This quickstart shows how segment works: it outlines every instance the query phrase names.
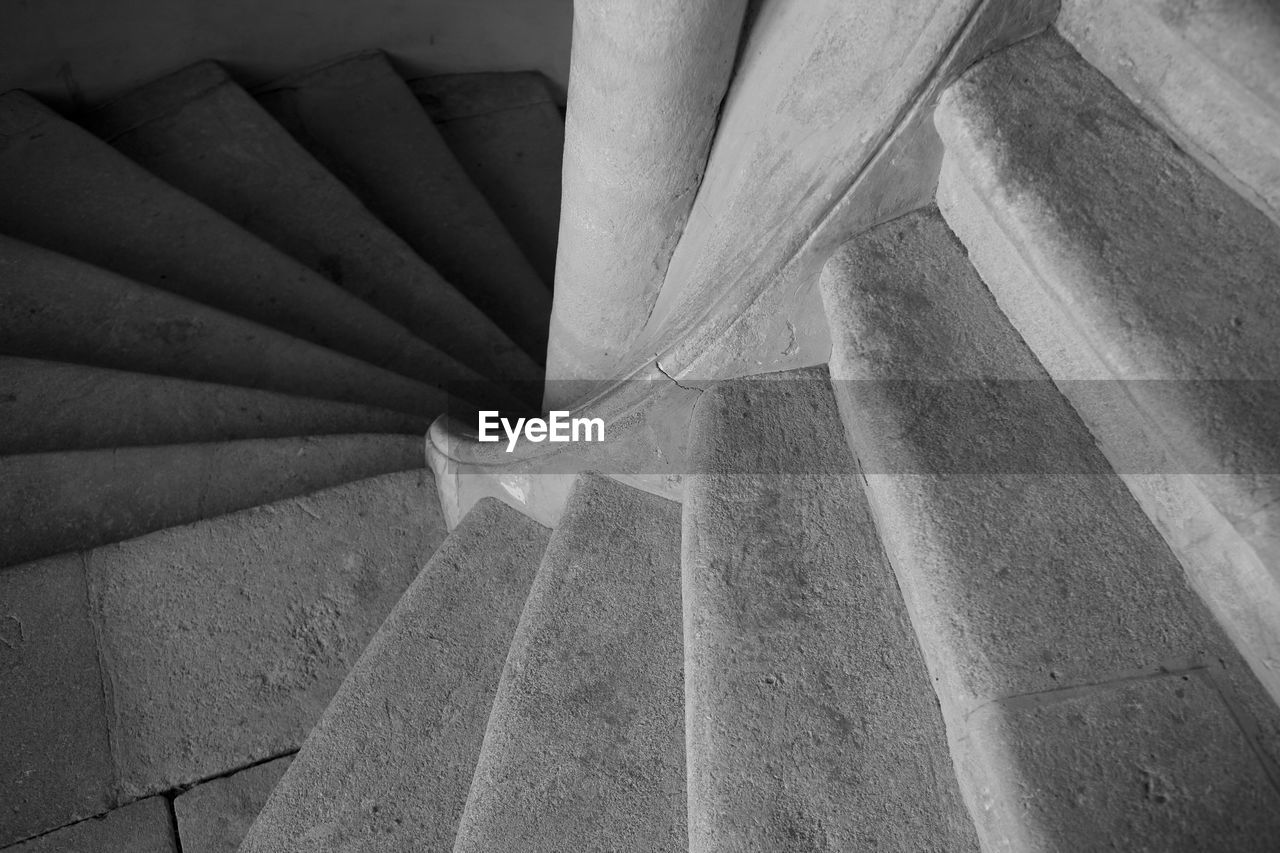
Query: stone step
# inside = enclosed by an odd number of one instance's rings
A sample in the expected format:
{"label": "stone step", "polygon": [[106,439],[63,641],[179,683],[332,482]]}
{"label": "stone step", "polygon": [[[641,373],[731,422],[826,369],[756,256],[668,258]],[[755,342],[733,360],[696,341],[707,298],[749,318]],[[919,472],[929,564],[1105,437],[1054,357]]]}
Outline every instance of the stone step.
{"label": "stone step", "polygon": [[92,547],[381,474],[424,467],[423,438],[413,435],[337,435],[14,455],[0,458],[0,567],[76,549]]}
{"label": "stone step", "polygon": [[952,768],[943,722],[894,574],[884,555],[843,430],[825,368],[725,382],[700,397],[690,429],[690,472],[684,479],[683,553],[690,852],[787,850],[976,851],[979,847]]}
{"label": "stone step", "polygon": [[[69,256],[412,377],[449,379],[457,364],[380,312],[195,200],[157,178],[85,130],[57,115],[21,91],[0,94],[0,131],[8,140],[0,155],[0,232]],[[456,377],[465,380],[475,378],[469,371]]]}
{"label": "stone step", "polygon": [[679,571],[680,511],[678,505],[589,473],[579,478],[558,528],[553,533],[517,628],[495,699],[453,851],[459,853],[511,851],[538,853],[614,850],[683,850],[687,844]]}
{"label": "stone step", "polygon": [[1180,146],[1280,224],[1280,89],[1280,16],[1273,0],[1233,0],[1229,2],[1189,4],[1178,0],[1063,0],[1056,28],[1094,66],[1100,70],[1137,105],[1144,115],[1170,134]]}
{"label": "stone step", "polygon": [[561,172],[564,143],[564,120],[546,79],[536,72],[493,72],[439,75],[409,81],[409,85],[471,181],[480,190],[530,263],[549,287],[554,280],[561,197]]}
{"label": "stone step", "polygon": [[240,848],[245,853],[300,851],[340,853],[364,848],[450,852],[480,750],[490,709],[516,625],[549,536],[548,530],[491,498],[476,505],[413,582],[349,674]]}
{"label": "stone step", "polygon": [[382,409],[216,384],[59,362],[0,356],[0,455],[348,433],[426,434],[431,419]]}
{"label": "stone step", "polygon": [[146,286],[59,254],[0,236],[0,353],[175,377],[381,407],[431,418],[451,408],[446,392],[278,331],[152,287]]}
{"label": "stone step", "polygon": [[383,53],[371,52],[339,60],[277,81],[259,94],[267,109],[337,176],[349,184],[364,203],[539,363],[545,354],[551,300],[549,291],[449,149],[440,134]]}
{"label": "stone step", "polygon": [[[349,189],[319,164],[216,63],[203,62],[149,84],[91,113],[88,125],[134,161],[404,325],[417,336],[485,375],[534,382],[540,378],[539,368],[488,319],[365,208]],[[461,379],[470,372],[452,363],[438,373]]]}
{"label": "stone step", "polygon": [[298,749],[369,639],[445,535],[432,478],[424,471],[381,476],[83,552],[68,554],[0,571],[0,623],[20,626],[0,647],[7,657],[0,685],[0,719],[5,725],[7,747],[0,754],[0,844],[40,833],[137,797],[211,779]]}
{"label": "stone step", "polygon": [[221,777],[199,784],[174,798],[173,806],[182,853],[237,853],[245,836],[293,759],[292,755],[258,764],[225,777]]}
{"label": "stone step", "polygon": [[1094,444],[1090,433],[1001,312],[935,208],[882,225],[840,248],[822,272],[821,288],[833,334],[832,376],[849,443],[866,478],[868,499],[940,699],[958,778],[985,851],[1268,849],[1280,838],[1280,795],[1274,770],[1280,757],[1280,713],[1187,582],[1186,574]]}
{"label": "stone step", "polygon": [[1024,42],[977,65],[943,96],[935,120],[946,147],[938,195],[940,206],[999,305],[1089,426],[1111,462],[1185,565],[1193,583],[1276,698],[1280,701],[1280,442],[1280,288],[1280,228],[1196,162],[1142,116],[1127,98],[1056,35]]}
{"label": "stone step", "polygon": [[[163,797],[151,797],[109,812],[99,818],[86,820],[5,849],[5,853],[119,853],[177,853],[180,849],[176,844],[169,804]],[[191,853],[190,849],[182,849],[182,853]]]}

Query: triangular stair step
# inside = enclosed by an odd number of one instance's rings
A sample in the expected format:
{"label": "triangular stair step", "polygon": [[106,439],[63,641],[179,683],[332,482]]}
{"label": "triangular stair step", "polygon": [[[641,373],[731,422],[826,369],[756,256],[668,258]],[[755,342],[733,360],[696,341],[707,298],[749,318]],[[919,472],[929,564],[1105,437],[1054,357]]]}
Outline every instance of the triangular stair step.
{"label": "triangular stair step", "polygon": [[0,679],[0,719],[5,720],[8,747],[0,752],[0,845],[58,827],[135,798],[216,777],[297,750],[366,644],[446,534],[432,479],[426,471],[384,475],[95,549],[0,570],[1,618],[22,625],[21,653],[6,660],[5,678]]}
{"label": "triangular stair step", "polygon": [[1187,567],[1194,584],[1277,698],[1280,693],[1280,441],[1280,228],[1148,123],[1126,97],[1055,35],[1026,41],[975,66],[943,95],[935,120],[946,147],[939,187],[939,205],[1003,310],[1094,432],[1102,449]]}
{"label": "triangular stair step", "polygon": [[0,456],[0,546],[0,567],[77,549],[88,548],[385,473],[425,467],[422,437],[413,435],[336,435]]}
{"label": "triangular stair step", "polygon": [[214,62],[203,62],[158,80],[92,112],[88,125],[137,163],[386,314],[435,347],[488,376],[533,382],[541,378],[538,366],[474,306],[360,203],[348,188],[327,171]]}
{"label": "triangular stair step", "polygon": [[1254,849],[1252,838],[1280,838],[1280,794],[1272,782],[1280,749],[1280,713],[1189,585],[1181,567],[1093,443],[1092,436],[1006,319],[935,208],[887,223],[841,247],[822,272],[821,288],[833,334],[832,376],[850,444],[864,471],[869,501],[941,702],[960,784],[985,850]]}
{"label": "triangular stair step", "polygon": [[431,76],[408,81],[409,85],[471,181],[477,186],[544,282],[550,285],[554,279],[561,196],[561,175],[565,133],[564,120],[544,76],[535,72],[489,72]]}
{"label": "triangular stair step", "polygon": [[679,554],[680,506],[595,475],[581,475],[550,541],[516,631],[498,690],[453,850],[457,852],[585,853],[604,850],[683,850],[686,844]]}
{"label": "triangular stair step", "polygon": [[242,853],[340,852],[367,848],[375,839],[380,849],[450,852],[481,747],[489,712],[520,614],[550,532],[492,498],[479,502],[445,541],[401,599],[347,677],[243,842]]}
{"label": "triangular stair step", "polygon": [[372,407],[182,379],[52,361],[0,356],[0,455],[329,434],[374,433],[426,434],[431,419]]}
{"label": "triangular stair step", "polygon": [[545,355],[551,302],[550,292],[523,255],[485,199],[469,178],[413,95],[382,52],[374,52],[340,60],[272,83],[259,96],[268,110],[337,176],[349,184],[363,201],[430,264],[500,326],[527,353],[540,362]]}
{"label": "triangular stair step", "polygon": [[684,478],[683,553],[690,853],[793,849],[905,851],[977,851],[978,843],[955,778],[941,713],[897,584],[871,517],[825,368],[726,382],[701,395],[690,428],[690,474]]}
{"label": "triangular stair step", "polygon": [[183,378],[375,406],[433,418],[449,408],[450,398],[444,391],[256,323],[161,290],[132,281],[65,256],[0,236],[0,353]]}
{"label": "triangular stair step", "polygon": [[409,376],[422,377],[427,371],[440,377],[472,380],[476,376],[380,312],[150,173],[85,130],[59,116],[21,91],[0,94],[0,131],[8,140],[0,155],[0,232],[81,260]]}

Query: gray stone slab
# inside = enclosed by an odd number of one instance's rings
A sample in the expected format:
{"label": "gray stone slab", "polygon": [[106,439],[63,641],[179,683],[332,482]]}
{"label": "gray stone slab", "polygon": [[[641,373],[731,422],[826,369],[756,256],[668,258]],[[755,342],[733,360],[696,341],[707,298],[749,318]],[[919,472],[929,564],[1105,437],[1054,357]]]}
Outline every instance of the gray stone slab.
{"label": "gray stone slab", "polygon": [[1006,314],[1089,426],[1110,461],[1181,559],[1193,583],[1276,698],[1280,700],[1280,498],[1280,342],[1274,330],[1280,326],[1280,228],[1182,150],[1062,39],[1047,34],[995,55],[970,70],[942,98],[934,120],[947,147],[937,193],[940,207]]}
{"label": "gray stone slab", "polygon": [[245,835],[292,761],[293,756],[286,756],[198,785],[175,798],[172,804],[183,853],[236,853]]}
{"label": "gray stone slab", "polygon": [[164,798],[154,797],[134,803],[109,812],[99,818],[89,819],[24,843],[5,849],[5,853],[177,853],[169,804]]}
{"label": "gray stone slab", "polygon": [[71,555],[0,571],[0,847],[104,811],[114,804],[114,781],[96,639],[87,606],[87,589],[80,555]]}
{"label": "gray stone slab", "polygon": [[385,55],[376,52],[357,55],[291,76],[266,87],[261,96],[265,107],[327,167],[352,187],[363,202],[539,363],[546,351],[550,293],[466,173]]}
{"label": "gray stone slab", "polygon": [[484,401],[482,376],[455,359],[493,376],[535,380],[540,371],[496,326],[360,203],[347,187],[324,168],[214,62],[203,62],[151,83],[93,112],[89,126],[137,163],[385,313],[440,350],[421,368],[440,381],[453,380],[474,385],[473,399]]}
{"label": "gray stone slab", "polygon": [[112,748],[123,795],[139,796],[207,779],[298,748],[370,638],[445,534],[430,474],[407,472],[370,479],[98,549],[86,555],[91,605],[99,623],[101,658],[107,675]]}
{"label": "gray stone slab", "polygon": [[56,251],[370,362],[414,377],[425,360],[439,357],[432,348],[391,319],[202,204],[160,180],[88,132],[46,108],[25,93],[16,90],[0,95],[0,131],[9,140],[0,155],[0,229],[10,236]]}
{"label": "gray stone slab", "polygon": [[0,494],[0,566],[100,545],[389,472],[424,468],[422,438],[410,435],[341,435],[31,454],[0,457],[0,480],[6,487]]}
{"label": "gray stone slab", "polygon": [[431,417],[443,411],[449,402],[443,390],[385,370],[268,327],[35,246],[0,235],[0,353],[272,390],[278,392],[386,407]]}
{"label": "gray stone slab", "polygon": [[825,368],[726,382],[701,396],[691,428],[690,473],[684,480],[683,551],[690,851],[825,850],[977,851],[977,839],[956,782],[941,714],[897,584],[866,504],[861,476],[847,446]]}
{"label": "gray stone slab", "polygon": [[582,475],[550,542],[522,615],[501,680],[454,848],[457,853],[511,851],[681,850],[686,846],[679,554],[679,506],[595,475]]}
{"label": "gray stone slab", "polygon": [[561,170],[564,145],[564,120],[544,77],[535,72],[495,72],[430,76],[408,83],[472,182],[480,189],[519,247],[549,287],[553,281],[559,230],[561,194]]}
{"label": "gray stone slab", "polygon": [[[1063,822],[1056,837],[1028,848],[998,846],[1025,829],[989,821],[989,791],[1003,791],[1000,813],[1015,823],[1027,817],[1008,796],[1040,789],[1042,767],[996,761],[1011,748],[996,730],[975,726],[972,714],[987,703],[1201,667],[1229,692],[1252,747],[1273,762],[1278,754],[1277,709],[1187,582],[1182,568],[1092,442],[1089,432],[1010,325],[935,209],[889,222],[843,246],[825,268],[821,284],[833,331],[832,373],[848,440],[866,475],[868,497],[939,696],[967,804],[990,849],[1087,849],[1088,827]],[[1105,774],[1100,764],[1073,765],[1074,784],[1109,793],[1112,810],[1128,812],[1142,793]],[[1147,741],[1156,759],[1174,761],[1175,742]],[[1115,839],[1119,847],[1143,849],[1142,835]],[[1191,821],[1198,813],[1189,801],[1175,806]],[[1213,744],[1220,732],[1212,726],[1196,735]]]}
{"label": "gray stone slab", "polygon": [[375,433],[426,434],[429,419],[366,406],[314,399],[212,383],[194,381],[52,361],[0,356],[0,454],[10,454],[349,433]]}
{"label": "gray stone slab", "polygon": [[245,842],[244,853],[296,851],[450,851],[480,751],[493,699],[518,619],[550,532],[493,499],[478,502],[414,581],[345,680]]}

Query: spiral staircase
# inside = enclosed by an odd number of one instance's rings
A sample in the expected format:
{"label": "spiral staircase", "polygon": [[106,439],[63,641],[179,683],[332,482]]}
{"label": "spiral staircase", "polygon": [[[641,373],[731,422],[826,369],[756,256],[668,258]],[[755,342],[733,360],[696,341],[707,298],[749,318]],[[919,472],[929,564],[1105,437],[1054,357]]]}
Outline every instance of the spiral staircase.
{"label": "spiral staircase", "polygon": [[[890,9],[699,0],[681,61],[642,64],[600,34],[601,4],[579,3],[567,121],[538,73],[404,75],[384,52],[353,53],[247,90],[217,61],[199,62],[69,119],[22,90],[0,96],[0,851],[787,851],[1280,850],[1280,444],[1280,73],[1280,16],[1268,2],[909,2]],[[532,416],[548,404],[604,419],[608,440],[593,447],[478,442],[476,411]],[[651,96],[601,112],[591,76],[609,64]],[[661,147],[663,162],[607,190],[628,146]]]}

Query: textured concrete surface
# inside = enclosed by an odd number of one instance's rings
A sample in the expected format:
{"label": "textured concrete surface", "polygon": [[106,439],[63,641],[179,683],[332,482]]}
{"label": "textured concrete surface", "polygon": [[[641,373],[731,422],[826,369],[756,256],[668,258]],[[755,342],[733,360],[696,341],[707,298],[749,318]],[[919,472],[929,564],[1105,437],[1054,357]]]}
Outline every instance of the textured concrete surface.
{"label": "textured concrete surface", "polygon": [[1280,229],[1143,119],[1130,102],[1057,36],[1043,36],[996,55],[971,71],[945,95],[935,120],[948,147],[939,188],[939,204],[1005,312],[1091,428],[1109,458],[1187,566],[1191,579],[1276,697],[1280,698],[1280,512],[1280,404],[1280,350],[1274,330],[1280,325]]}
{"label": "textured concrete surface", "polygon": [[6,486],[0,494],[0,566],[108,543],[377,475],[425,467],[421,438],[413,435],[339,435],[0,456],[0,479]]}
{"label": "textured concrete surface", "polygon": [[374,478],[97,549],[84,555],[91,605],[97,621],[103,670],[107,673],[111,746],[123,795],[137,796],[195,782],[298,748],[379,625],[445,534],[430,477],[420,471]]}
{"label": "textured concrete surface", "polygon": [[179,853],[174,839],[173,824],[168,802],[164,798],[156,797],[137,802],[110,812],[100,818],[90,819],[27,842],[5,849],[6,853],[116,853]]}
{"label": "textured concrete surface", "polygon": [[620,378],[621,362],[650,315],[700,186],[733,66],[746,0],[646,0],[622,3],[580,0],[575,7],[571,81],[565,132],[563,195],[551,336],[547,358],[549,385],[545,405],[554,409],[577,401],[556,394],[574,389],[573,381]]}
{"label": "textured concrete surface", "polygon": [[182,853],[236,853],[250,827],[292,761],[294,756],[284,756],[196,786],[175,798],[173,806]]}
{"label": "textured concrete surface", "polygon": [[119,276],[60,254],[0,236],[0,298],[5,310],[0,313],[0,353],[164,375],[386,407],[431,417],[445,410],[447,397],[440,389],[400,376],[281,332]]}
{"label": "textured concrete surface", "polygon": [[75,364],[0,356],[0,454],[13,454],[329,434],[374,433],[425,434],[429,419],[372,407]]}
{"label": "textured concrete surface", "polygon": [[550,541],[519,622],[494,703],[454,849],[458,853],[508,851],[682,850],[686,845],[679,567],[680,510],[677,505],[592,474],[582,476]]}
{"label": "textured concrete surface", "polygon": [[1280,220],[1280,87],[1280,8],[1268,0],[1217,0],[1189,3],[1178,0],[1064,0],[1056,29],[1094,66],[1107,75],[1143,112],[1196,157],[1275,220]]}
{"label": "textured concrete surface", "polygon": [[550,287],[554,279],[561,201],[561,169],[564,144],[564,121],[546,79],[534,72],[497,72],[441,75],[409,80],[409,85],[471,181],[477,186],[542,280]]}
{"label": "textured concrete surface", "polygon": [[525,379],[538,377],[540,370],[493,324],[360,203],[346,186],[326,170],[214,62],[204,62],[154,82],[92,113],[89,126],[137,163],[385,313],[440,350],[419,369],[438,381],[451,380],[483,385],[483,377],[454,358],[489,375]]}
{"label": "textured concrete surface", "polygon": [[47,109],[21,91],[0,95],[0,130],[9,140],[0,154],[0,227],[9,235],[117,272],[140,282],[164,289],[410,376],[421,376],[421,363],[438,356],[431,347],[378,311],[198,202],[161,181],[94,136]]}
{"label": "textured concrete surface", "polygon": [[313,154],[356,191],[365,204],[540,364],[545,354],[550,294],[474,184],[470,180],[403,80],[399,77],[383,53],[366,53],[285,78],[269,86],[261,98],[266,106]]}
{"label": "textured concrete surface", "polygon": [[412,583],[349,674],[241,849],[248,853],[295,851],[450,851],[481,748],[489,713],[515,628],[550,532],[495,500],[479,502]]}
{"label": "textured concrete surface", "polygon": [[[884,225],[844,246],[826,267],[822,284],[833,330],[832,373],[850,445],[865,471],[870,503],[942,704],[963,792],[985,846],[993,850],[1086,849],[1087,827],[1079,822],[1037,823],[1029,816],[1051,807],[1064,782],[1043,777],[1044,763],[995,760],[1011,748],[998,729],[979,726],[971,715],[988,702],[1076,689],[1099,707],[1124,700],[1111,686],[1138,675],[1206,668],[1230,699],[1235,718],[1218,708],[1214,724],[1187,735],[1214,745],[1222,726],[1237,728],[1264,767],[1280,756],[1279,713],[1191,588],[1181,567],[1093,444],[1089,432],[1013,330],[936,210],[927,210]],[[1105,764],[1064,761],[1068,780],[1107,806],[1093,824],[1123,827],[1149,809],[1141,791],[1108,774]],[[1152,762],[1176,763],[1181,742],[1154,737],[1141,741]],[[1204,814],[1188,800],[1170,800],[1169,810],[1205,828]],[[1204,768],[1205,779],[1232,766],[1239,754],[1224,745],[1216,766]],[[1142,849],[1141,834],[1114,843]],[[1019,837],[1035,838],[1028,847],[1006,842]],[[1122,703],[1106,713],[1124,714]]]}
{"label": "textured concrete surface", "polygon": [[977,840],[955,778],[940,711],[902,599],[866,504],[861,477],[848,449],[825,368],[722,384],[701,396],[691,429],[690,475],[685,478],[683,554],[690,852],[824,850],[977,851]]}
{"label": "textured concrete surface", "polygon": [[[991,847],[1011,851],[1058,850],[1068,853],[1084,850],[1201,851],[1273,851],[1280,848],[1280,793],[1212,680],[1201,670],[1119,682],[1085,690],[1066,690],[993,702],[975,710],[970,724],[981,738],[1001,745],[990,758],[992,822],[1008,832]],[[1035,779],[1035,796],[1028,797],[1022,779]],[[1125,808],[1114,806],[1122,798]]]}
{"label": "textured concrete surface", "polygon": [[87,592],[80,555],[70,555],[0,571],[0,733],[0,847],[101,812],[113,805],[113,773],[96,640],[88,609]]}

